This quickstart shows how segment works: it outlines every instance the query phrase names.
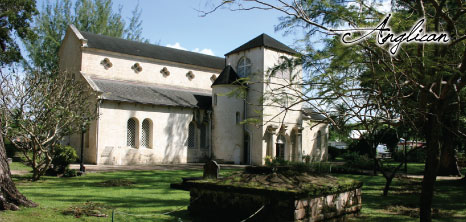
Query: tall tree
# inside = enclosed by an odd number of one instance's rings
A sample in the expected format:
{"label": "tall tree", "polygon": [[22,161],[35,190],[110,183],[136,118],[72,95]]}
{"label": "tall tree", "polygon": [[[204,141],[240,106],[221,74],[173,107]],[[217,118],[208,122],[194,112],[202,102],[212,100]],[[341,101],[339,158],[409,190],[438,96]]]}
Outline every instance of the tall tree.
{"label": "tall tree", "polygon": [[[34,0],[1,0],[0,5],[0,74],[4,65],[5,65],[17,62],[22,58],[21,53],[14,37],[14,32],[19,37],[23,39],[30,39],[34,38],[34,33],[30,30],[29,23],[32,18],[36,13],[35,2]],[[2,124],[0,120],[0,210],[18,210],[20,206],[26,206],[33,207],[37,205],[29,200],[18,191],[12,180],[3,139],[2,128]]]}
{"label": "tall tree", "polygon": [[25,41],[26,48],[29,54],[30,61],[26,67],[40,69],[45,72],[49,72],[53,73],[58,67],[58,51],[69,24],[74,24],[80,31],[84,31],[99,34],[139,41],[146,41],[142,36],[142,30],[140,17],[141,11],[138,5],[136,5],[127,27],[125,21],[121,14],[122,10],[121,5],[115,12],[112,0],[78,0],[74,3],[70,0],[58,0],[53,3],[49,1],[45,4],[39,15],[34,22],[34,27],[38,36],[37,40]]}
{"label": "tall tree", "polygon": [[[361,84],[349,90],[357,90],[362,91],[376,99],[382,108],[394,111],[394,118],[403,119],[421,132],[427,143],[427,155],[420,199],[420,221],[431,221],[431,211],[435,182],[442,154],[449,151],[451,137],[458,137],[466,135],[459,130],[458,124],[462,102],[465,98],[461,94],[466,85],[466,13],[464,1],[452,0],[392,0],[392,16],[388,25],[394,33],[409,32],[419,19],[425,19],[420,32],[421,36],[430,32],[443,32],[448,33],[449,42],[445,44],[411,44],[404,44],[398,48],[398,54],[394,57],[389,51],[397,43],[378,44],[381,39],[374,36],[381,36],[377,30],[371,37],[356,42],[351,46],[345,45],[340,41],[342,34],[333,30],[350,28],[375,27],[387,17],[378,6],[379,0],[334,1],[334,0],[265,1],[255,0],[230,0],[222,2],[206,15],[224,6],[228,6],[235,10],[250,10],[254,9],[277,10],[284,13],[285,17],[277,28],[292,31],[298,28],[304,28],[306,32],[307,51],[303,54],[303,66],[314,73],[319,84],[327,83],[323,86],[311,81],[306,83],[311,90],[320,87],[324,92],[345,91],[342,87],[348,78],[357,78]],[[315,38],[324,39],[324,47],[320,50],[313,47]],[[365,34],[358,32],[346,39],[357,39]],[[308,96],[307,100],[312,101],[318,97]],[[388,33],[382,33],[385,38]]]}

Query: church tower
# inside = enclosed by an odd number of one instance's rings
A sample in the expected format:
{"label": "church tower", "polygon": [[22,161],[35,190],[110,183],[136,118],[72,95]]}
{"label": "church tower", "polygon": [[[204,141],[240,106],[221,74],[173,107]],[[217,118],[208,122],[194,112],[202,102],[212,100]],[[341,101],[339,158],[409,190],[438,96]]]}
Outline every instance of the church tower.
{"label": "church tower", "polygon": [[[301,128],[301,103],[291,107],[297,111],[285,110],[288,104],[288,97],[296,99],[301,89],[284,89],[283,85],[288,85],[292,79],[301,79],[301,71],[299,67],[293,71],[294,77],[292,73],[278,72],[271,75],[270,70],[277,65],[282,63],[285,58],[293,59],[297,52],[280,42],[265,34],[261,34],[255,38],[226,54],[226,67],[212,86],[214,103],[221,101],[227,103],[226,107],[219,108],[214,105],[213,150],[215,157],[222,159],[221,156],[227,160],[228,152],[234,160],[246,164],[263,165],[265,156],[277,157],[289,160],[297,160],[300,152],[297,148],[293,133]],[[244,96],[225,96],[226,93],[239,89],[238,80],[242,81],[241,88],[245,90]],[[253,121],[247,124],[240,124],[240,127],[232,127],[231,123],[237,123],[239,111],[240,122],[248,119]],[[232,140],[227,139],[231,136]]]}

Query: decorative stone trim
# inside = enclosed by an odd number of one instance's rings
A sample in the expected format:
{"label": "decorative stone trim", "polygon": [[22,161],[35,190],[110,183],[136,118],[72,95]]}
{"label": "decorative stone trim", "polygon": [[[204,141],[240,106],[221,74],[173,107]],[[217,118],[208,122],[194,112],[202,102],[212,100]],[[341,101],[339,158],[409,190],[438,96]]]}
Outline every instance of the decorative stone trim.
{"label": "decorative stone trim", "polygon": [[132,69],[137,73],[141,72],[142,71],[142,67],[139,63],[135,63],[131,68]]}
{"label": "decorative stone trim", "polygon": [[210,79],[213,83],[217,78],[217,77],[214,73],[210,78]]}
{"label": "decorative stone trim", "polygon": [[192,71],[189,71],[186,75],[186,77],[190,80],[192,80],[195,76]]}
{"label": "decorative stone trim", "polygon": [[267,132],[271,133],[275,133],[275,130],[279,129],[278,128],[278,126],[274,124],[270,124],[272,125],[268,125],[267,128]]}
{"label": "decorative stone trim", "polygon": [[108,69],[112,67],[113,65],[108,58],[104,58],[101,62],[100,64],[104,66],[105,69]]}
{"label": "decorative stone trim", "polygon": [[164,66],[160,72],[161,73],[162,73],[164,77],[166,77],[170,75],[170,71],[165,67]]}

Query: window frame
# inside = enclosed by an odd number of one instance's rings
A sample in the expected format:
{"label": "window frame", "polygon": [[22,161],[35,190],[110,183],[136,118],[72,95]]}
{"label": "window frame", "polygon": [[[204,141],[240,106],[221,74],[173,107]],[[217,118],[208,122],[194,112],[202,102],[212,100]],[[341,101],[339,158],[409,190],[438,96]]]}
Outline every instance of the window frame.
{"label": "window frame", "polygon": [[[252,63],[250,59],[245,56],[243,56],[238,60],[237,67],[237,73],[240,78],[244,78],[250,75],[251,73],[252,67]],[[247,69],[248,68],[250,69]]]}

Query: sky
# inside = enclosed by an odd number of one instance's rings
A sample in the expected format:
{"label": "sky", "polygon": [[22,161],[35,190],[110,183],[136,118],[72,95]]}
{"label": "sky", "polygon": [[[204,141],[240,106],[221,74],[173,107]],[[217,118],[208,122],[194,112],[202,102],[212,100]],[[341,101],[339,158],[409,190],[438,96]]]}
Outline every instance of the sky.
{"label": "sky", "polygon": [[[217,0],[113,0],[113,8],[117,11],[118,5],[122,5],[122,16],[128,20],[131,16],[131,12],[138,2],[142,10],[141,19],[143,23],[143,37],[149,39],[150,42],[166,46],[204,53],[221,57],[230,51],[259,35],[265,33],[282,42],[292,47],[298,36],[290,35],[285,37],[282,32],[275,32],[273,27],[279,23],[278,17],[282,15],[278,12],[270,10],[268,11],[257,10],[247,11],[231,11],[227,9],[221,9],[204,17],[200,17],[200,13],[196,9],[206,10],[209,8],[205,3],[209,3],[219,2]],[[44,0],[39,0],[37,5],[41,10]]]}
{"label": "sky", "polygon": [[[142,35],[152,43],[170,47],[192,51],[222,57],[227,53],[263,33],[267,34],[281,42],[295,49],[298,46],[296,42],[303,38],[303,30],[298,30],[291,34],[284,36],[284,31],[275,31],[274,28],[279,22],[279,17],[284,16],[284,14],[275,10],[264,10],[232,11],[227,8],[221,8],[203,18],[198,10],[208,11],[221,0],[113,0],[113,8],[116,12],[119,6],[122,6],[122,16],[128,21],[134,8],[138,3],[142,10],[141,17],[143,29]],[[46,0],[37,0],[37,5],[40,10]],[[390,4],[388,0],[382,0],[382,2]],[[53,2],[56,0],[48,0]]]}

